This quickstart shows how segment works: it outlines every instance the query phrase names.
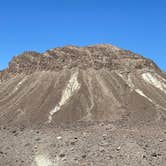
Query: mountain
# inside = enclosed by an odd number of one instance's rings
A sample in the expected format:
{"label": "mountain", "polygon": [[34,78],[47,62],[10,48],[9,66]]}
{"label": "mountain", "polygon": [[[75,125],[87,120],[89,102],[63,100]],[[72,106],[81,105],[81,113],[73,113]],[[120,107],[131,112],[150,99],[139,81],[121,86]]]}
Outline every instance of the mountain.
{"label": "mountain", "polygon": [[109,44],[103,44],[84,47],[68,46],[59,48],[51,49],[43,53],[39,53],[32,51],[25,52],[13,58],[9,64],[8,68],[0,72],[0,166],[166,166],[166,74],[158,68],[154,62],[130,51],[118,48]]}
{"label": "mountain", "polygon": [[166,112],[166,76],[157,66],[153,61],[130,51],[118,48],[109,44],[102,44],[83,47],[69,46],[51,49],[43,53],[39,53],[32,51],[25,52],[18,56],[14,57],[10,63],[8,68],[0,72],[1,83],[0,84],[0,124],[6,124],[10,125],[19,124],[29,125],[34,124],[53,124],[78,121],[109,121],[117,123],[132,125],[149,124],[165,124]]}

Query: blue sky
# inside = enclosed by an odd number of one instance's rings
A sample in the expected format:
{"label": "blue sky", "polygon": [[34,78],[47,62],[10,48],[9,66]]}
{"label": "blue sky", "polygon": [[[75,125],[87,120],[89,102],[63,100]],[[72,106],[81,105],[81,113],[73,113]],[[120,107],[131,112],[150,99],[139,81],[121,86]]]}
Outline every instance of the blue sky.
{"label": "blue sky", "polygon": [[0,3],[0,69],[5,68],[13,56],[17,55],[26,50],[35,50],[41,52],[53,47],[68,45],[77,45],[82,46],[91,44],[108,43],[139,53],[146,57],[153,59],[163,70],[166,70],[166,0],[1,0]]}

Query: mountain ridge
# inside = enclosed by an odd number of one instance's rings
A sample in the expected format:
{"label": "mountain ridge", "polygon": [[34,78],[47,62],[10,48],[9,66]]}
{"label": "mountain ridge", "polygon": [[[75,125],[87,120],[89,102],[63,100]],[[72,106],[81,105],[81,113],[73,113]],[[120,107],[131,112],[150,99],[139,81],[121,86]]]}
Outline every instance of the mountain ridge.
{"label": "mountain ridge", "polygon": [[153,61],[142,56],[138,54],[132,52],[128,50],[121,49],[112,45],[108,44],[101,44],[97,45],[93,45],[81,47],[75,46],[71,46],[59,47],[45,51],[44,53],[40,53],[33,51],[26,51],[19,55],[14,57],[9,63],[8,68],[0,72],[1,81],[9,79],[9,78],[22,73],[26,74],[30,74],[36,71],[58,71],[64,68],[69,68],[78,67],[83,69],[92,68],[97,70],[103,68],[107,68],[110,70],[116,70],[121,68],[127,70],[147,67],[152,68],[159,70],[157,66]]}

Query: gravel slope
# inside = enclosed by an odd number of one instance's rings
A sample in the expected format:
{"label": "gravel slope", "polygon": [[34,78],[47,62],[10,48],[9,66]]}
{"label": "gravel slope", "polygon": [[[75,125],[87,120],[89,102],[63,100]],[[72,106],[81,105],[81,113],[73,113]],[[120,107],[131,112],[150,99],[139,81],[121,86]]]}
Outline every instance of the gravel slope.
{"label": "gravel slope", "polygon": [[33,127],[29,128],[19,127],[1,127],[0,134],[0,165],[3,166],[76,166],[149,166],[166,166],[166,130],[160,127],[146,126],[142,126],[138,128],[133,128],[123,127],[119,125],[110,123],[105,123],[87,124],[81,123],[72,125],[57,127],[53,126]]}

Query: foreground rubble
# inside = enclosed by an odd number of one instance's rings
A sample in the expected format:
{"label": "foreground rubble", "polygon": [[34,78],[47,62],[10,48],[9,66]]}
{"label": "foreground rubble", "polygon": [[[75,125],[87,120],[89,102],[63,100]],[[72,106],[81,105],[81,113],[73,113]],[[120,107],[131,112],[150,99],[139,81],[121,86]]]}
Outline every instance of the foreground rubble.
{"label": "foreground rubble", "polygon": [[0,134],[0,165],[3,166],[158,166],[166,166],[166,130],[160,127],[148,126],[141,126],[138,128],[132,128],[124,127],[111,123],[97,123],[95,124],[80,124],[61,126],[62,127],[48,126],[27,128],[21,127],[1,127]]}

